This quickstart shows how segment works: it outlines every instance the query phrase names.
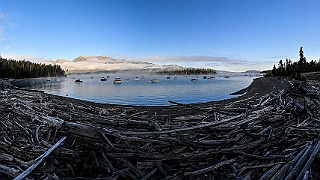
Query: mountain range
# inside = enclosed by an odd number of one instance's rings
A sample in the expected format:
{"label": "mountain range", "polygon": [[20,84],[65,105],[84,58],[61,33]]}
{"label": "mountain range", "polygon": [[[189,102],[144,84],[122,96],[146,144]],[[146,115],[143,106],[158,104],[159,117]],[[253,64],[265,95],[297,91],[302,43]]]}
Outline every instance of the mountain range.
{"label": "mountain range", "polygon": [[69,73],[70,72],[91,72],[106,71],[129,70],[148,70],[150,71],[162,69],[180,69],[184,68],[182,66],[174,65],[164,65],[162,66],[147,62],[132,61],[128,60],[121,59],[117,59],[107,56],[80,56],[72,60],[56,59],[55,63],[59,64],[63,69],[67,69]]}

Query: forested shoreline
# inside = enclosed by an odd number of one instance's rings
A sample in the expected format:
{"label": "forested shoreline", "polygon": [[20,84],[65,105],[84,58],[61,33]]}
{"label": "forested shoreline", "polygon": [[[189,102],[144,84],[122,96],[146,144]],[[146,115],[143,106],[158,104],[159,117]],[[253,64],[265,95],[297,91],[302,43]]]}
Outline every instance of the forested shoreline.
{"label": "forested shoreline", "polygon": [[307,60],[305,56],[304,57],[303,47],[301,47],[299,53],[300,58],[298,61],[294,62],[290,59],[286,59],[285,62],[282,60],[279,61],[278,66],[277,68],[274,64],[274,66],[272,70],[272,75],[275,76],[287,76],[298,79],[301,79],[301,73],[305,73],[312,72],[320,71],[320,60],[317,61],[313,60],[309,61],[311,62],[307,62]]}
{"label": "forested shoreline", "polygon": [[49,64],[49,65],[38,63],[36,63],[24,60],[19,60],[7,59],[0,57],[0,78],[16,78],[14,79],[22,78],[27,78],[48,77],[58,77],[65,76],[66,74],[64,70],[62,69],[60,65],[53,65]]}
{"label": "forested shoreline", "polygon": [[184,69],[168,70],[161,70],[156,73],[160,74],[177,75],[201,75],[216,74],[216,70],[212,69],[200,68],[186,68]]}

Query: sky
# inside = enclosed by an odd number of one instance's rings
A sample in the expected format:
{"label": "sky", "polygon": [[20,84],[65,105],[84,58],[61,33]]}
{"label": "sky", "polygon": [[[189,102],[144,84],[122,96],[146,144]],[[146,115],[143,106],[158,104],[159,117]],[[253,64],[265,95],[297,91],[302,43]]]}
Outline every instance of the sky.
{"label": "sky", "polygon": [[35,61],[46,59],[65,59],[72,60],[81,55],[108,56],[121,59],[152,62],[160,65],[167,64],[174,64],[191,67],[203,67],[221,70],[239,71],[250,70],[263,70],[270,69],[282,59],[298,60],[300,47],[302,46],[307,60],[318,60],[320,56],[320,0],[177,0],[24,0],[0,0],[0,52],[2,57]]}

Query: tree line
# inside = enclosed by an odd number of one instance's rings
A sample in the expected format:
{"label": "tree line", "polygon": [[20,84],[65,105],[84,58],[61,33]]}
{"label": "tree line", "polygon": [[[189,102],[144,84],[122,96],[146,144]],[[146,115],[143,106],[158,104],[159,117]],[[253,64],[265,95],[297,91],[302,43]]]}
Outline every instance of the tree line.
{"label": "tree line", "polygon": [[53,65],[49,64],[49,65],[38,63],[36,63],[24,60],[17,60],[7,59],[0,57],[0,78],[27,78],[48,77],[53,77],[64,76],[66,75],[64,70],[59,66],[61,65]]}
{"label": "tree line", "polygon": [[301,47],[299,52],[299,56],[300,58],[298,61],[294,62],[293,62],[289,59],[284,60],[286,61],[280,60],[277,68],[274,64],[272,71],[271,70],[272,75],[277,76],[288,76],[298,79],[302,78],[301,77],[301,73],[305,73],[310,72],[320,71],[320,60],[317,61],[313,60],[309,61],[311,62],[307,62],[307,60],[305,56],[304,57],[303,47]]}
{"label": "tree line", "polygon": [[185,69],[168,70],[161,70],[156,73],[160,74],[177,75],[201,75],[216,74],[216,70],[212,69],[202,68],[183,68]]}

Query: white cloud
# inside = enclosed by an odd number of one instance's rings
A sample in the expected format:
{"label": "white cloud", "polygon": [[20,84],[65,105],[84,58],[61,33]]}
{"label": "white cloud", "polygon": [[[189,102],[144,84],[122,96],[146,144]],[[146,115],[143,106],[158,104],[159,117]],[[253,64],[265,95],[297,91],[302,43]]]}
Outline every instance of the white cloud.
{"label": "white cloud", "polygon": [[117,63],[111,64],[107,64],[100,62],[92,62],[82,61],[80,62],[65,62],[61,64],[61,66],[63,69],[67,69],[70,71],[93,71],[112,70],[118,70],[135,69],[154,68],[158,68],[160,67],[155,65],[141,64],[133,64],[129,62]]}
{"label": "white cloud", "polygon": [[[51,64],[55,62],[51,60],[51,59],[39,57],[38,56],[22,55],[6,55],[7,58],[17,60],[24,60],[33,62],[38,63]],[[11,46],[7,46],[4,48],[11,48]]]}
{"label": "white cloud", "polygon": [[[0,21],[0,22],[2,25],[0,27],[0,41],[4,41],[5,39],[5,34],[4,36],[5,28],[6,26],[2,24],[6,24],[5,23]],[[7,19],[7,15],[5,13],[1,12],[0,13],[0,20],[4,20]]]}
{"label": "white cloud", "polygon": [[240,59],[236,59],[225,57],[204,56],[203,56],[152,56],[154,57],[149,57],[137,58],[133,60],[144,61],[152,62],[165,63],[191,63],[195,64],[212,63],[219,63],[238,64],[244,64],[247,62],[245,61]]}
{"label": "white cloud", "polygon": [[5,39],[4,34],[5,26],[0,26],[0,41],[4,41]]}
{"label": "white cloud", "polygon": [[150,62],[158,64],[175,64],[187,67],[200,67],[211,68],[219,70],[226,69],[241,71],[242,70],[246,70],[247,66],[248,66],[249,62],[243,59],[232,58],[220,56],[155,56],[151,57],[145,57],[132,59],[136,61],[141,61]]}
{"label": "white cloud", "polygon": [[2,12],[0,12],[0,19],[6,19],[7,17],[7,15]]}
{"label": "white cloud", "polygon": [[11,49],[12,46],[8,45],[9,46],[5,46],[4,49],[5,50]]}
{"label": "white cloud", "polygon": [[140,61],[149,62],[162,65],[167,64],[174,64],[186,67],[212,68],[218,70],[227,70],[231,71],[240,72],[248,70],[248,69],[261,70],[271,69],[273,65],[270,61],[261,60],[255,59],[257,60],[249,60],[242,58],[233,58],[221,56],[155,56],[151,57],[146,57],[131,59],[135,61]]}

